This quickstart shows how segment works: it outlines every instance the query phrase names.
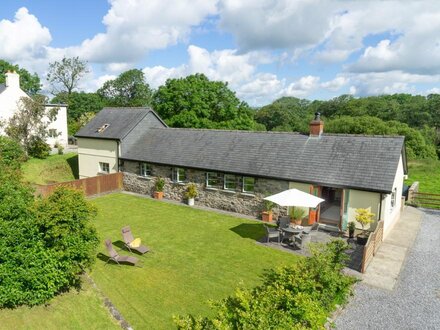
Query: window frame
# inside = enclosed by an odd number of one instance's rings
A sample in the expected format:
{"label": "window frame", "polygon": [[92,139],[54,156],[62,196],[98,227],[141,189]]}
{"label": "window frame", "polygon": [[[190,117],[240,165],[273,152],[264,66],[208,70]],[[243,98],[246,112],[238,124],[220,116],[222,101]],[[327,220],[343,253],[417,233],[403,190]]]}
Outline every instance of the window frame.
{"label": "window frame", "polygon": [[[110,164],[106,162],[99,162],[99,172],[102,173],[108,173],[106,174],[110,173]],[[107,170],[105,169],[107,166]]]}
{"label": "window frame", "polygon": [[[243,176],[242,179],[242,191],[243,193],[254,194],[255,192],[255,184],[256,182],[255,177],[245,176]],[[252,186],[252,190],[246,190],[245,187],[245,180],[247,179],[252,179],[253,181]]]}
{"label": "window frame", "polygon": [[[187,180],[187,172],[186,168],[178,167],[174,167],[173,170],[173,181],[176,183],[185,183]],[[181,175],[179,171],[183,171],[184,175],[184,179],[182,181],[181,176]]]}
{"label": "window frame", "polygon": [[[219,189],[221,186],[221,181],[219,173],[217,172],[209,171],[211,172],[206,172],[206,177],[205,182],[206,188],[217,189]],[[213,175],[215,175],[216,184],[215,185],[211,185],[209,184],[209,180],[215,180],[212,178],[210,178],[210,174]]]}
{"label": "window frame", "polygon": [[[147,178],[152,176],[152,167],[150,163],[142,162],[140,162],[139,167],[139,174],[141,177],[145,177]],[[146,168],[143,167],[145,166]],[[147,168],[149,169],[146,169]]]}
{"label": "window frame", "polygon": [[[232,174],[224,174],[223,179],[223,189],[229,191],[237,191],[237,182],[238,177],[236,175]],[[226,186],[228,181],[230,182],[231,181],[226,178],[228,177],[233,177],[234,179],[234,188],[229,188]]]}

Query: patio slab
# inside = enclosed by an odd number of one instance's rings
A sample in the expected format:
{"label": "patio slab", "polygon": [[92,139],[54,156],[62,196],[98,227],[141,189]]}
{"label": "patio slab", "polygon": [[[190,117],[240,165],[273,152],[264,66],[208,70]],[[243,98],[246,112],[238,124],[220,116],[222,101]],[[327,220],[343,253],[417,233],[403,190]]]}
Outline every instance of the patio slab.
{"label": "patio slab", "polygon": [[402,213],[400,218],[391,230],[387,237],[382,244],[364,274],[362,275],[363,283],[375,287],[388,290],[393,290],[409,250],[413,245],[420,227],[423,213],[415,208],[410,207],[406,207]]}

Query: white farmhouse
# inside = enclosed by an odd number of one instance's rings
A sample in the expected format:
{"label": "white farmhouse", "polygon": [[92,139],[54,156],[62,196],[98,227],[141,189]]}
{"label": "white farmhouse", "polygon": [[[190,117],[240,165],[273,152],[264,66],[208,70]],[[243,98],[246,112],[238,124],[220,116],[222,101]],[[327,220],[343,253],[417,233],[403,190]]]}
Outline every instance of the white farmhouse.
{"label": "white farmhouse", "polygon": [[[6,80],[5,84],[0,84],[0,121],[6,121],[10,119],[18,109],[18,105],[21,97],[29,97],[29,95],[20,88],[19,81],[19,75],[14,72],[6,72]],[[46,109],[53,107],[58,107],[59,109],[55,120],[49,124],[48,129],[49,137],[45,140],[52,148],[57,143],[63,146],[67,146],[68,139],[67,122],[67,108],[65,105],[57,104],[47,104]],[[0,133],[4,133],[1,130]]]}

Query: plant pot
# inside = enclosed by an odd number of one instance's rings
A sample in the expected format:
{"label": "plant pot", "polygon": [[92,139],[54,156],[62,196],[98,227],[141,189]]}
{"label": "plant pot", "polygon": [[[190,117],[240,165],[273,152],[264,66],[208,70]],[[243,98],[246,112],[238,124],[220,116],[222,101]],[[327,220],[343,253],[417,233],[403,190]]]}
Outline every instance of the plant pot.
{"label": "plant pot", "polygon": [[188,198],[187,203],[189,206],[194,206],[194,203],[195,199],[193,198]]}
{"label": "plant pot", "polygon": [[163,197],[163,193],[162,191],[158,192],[160,191],[155,191],[154,194],[154,198],[157,199],[162,199]]}
{"label": "plant pot", "polygon": [[354,238],[354,229],[353,231],[349,230],[349,238]]}
{"label": "plant pot", "polygon": [[367,241],[368,241],[369,235],[361,234],[360,234],[356,236],[358,246],[359,245],[366,245]]}
{"label": "plant pot", "polygon": [[302,219],[294,219],[293,221],[295,224],[296,225],[302,225]]}
{"label": "plant pot", "polygon": [[272,211],[263,211],[262,214],[262,220],[265,222],[272,222],[272,218],[273,214]]}

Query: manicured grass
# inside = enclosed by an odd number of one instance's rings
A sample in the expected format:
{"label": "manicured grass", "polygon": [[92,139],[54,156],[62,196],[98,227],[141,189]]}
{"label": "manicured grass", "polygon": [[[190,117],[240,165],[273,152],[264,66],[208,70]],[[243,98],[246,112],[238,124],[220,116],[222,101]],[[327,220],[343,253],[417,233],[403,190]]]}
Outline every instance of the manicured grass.
{"label": "manicured grass", "polygon": [[70,181],[78,178],[78,157],[76,153],[69,153],[62,155],[52,155],[45,159],[39,159],[33,158],[28,160],[23,166],[23,173],[25,181],[35,184],[41,184],[43,185],[52,183]]}
{"label": "manicured grass", "polygon": [[[135,329],[169,329],[175,327],[172,320],[173,315],[190,313],[194,314],[211,315],[207,300],[219,300],[233,293],[237,286],[252,287],[261,282],[261,274],[267,269],[296,262],[297,256],[256,244],[255,239],[264,236],[264,229],[261,223],[220,214],[123,194],[112,194],[92,200],[99,210],[96,225],[102,242],[107,238],[111,238],[117,250],[121,247],[121,228],[126,225],[130,225],[134,235],[139,238],[154,251],[139,258],[143,261],[143,267],[121,266],[112,264],[105,266],[107,252],[101,243],[101,254],[91,274],[97,284],[116,306]],[[120,255],[130,255],[128,251],[121,250]]]}
{"label": "manicured grass", "polygon": [[419,192],[429,193],[440,194],[440,160],[419,160],[417,161],[410,161],[408,164],[408,180],[404,181],[407,185],[411,185],[415,181],[419,182]]}
{"label": "manicured grass", "polygon": [[94,290],[87,281],[84,281],[83,288],[79,293],[74,290],[68,293],[56,297],[45,306],[37,306],[32,308],[26,307],[21,307],[13,310],[5,309],[0,309],[0,328],[3,329],[64,329],[121,329],[113,319]]}

